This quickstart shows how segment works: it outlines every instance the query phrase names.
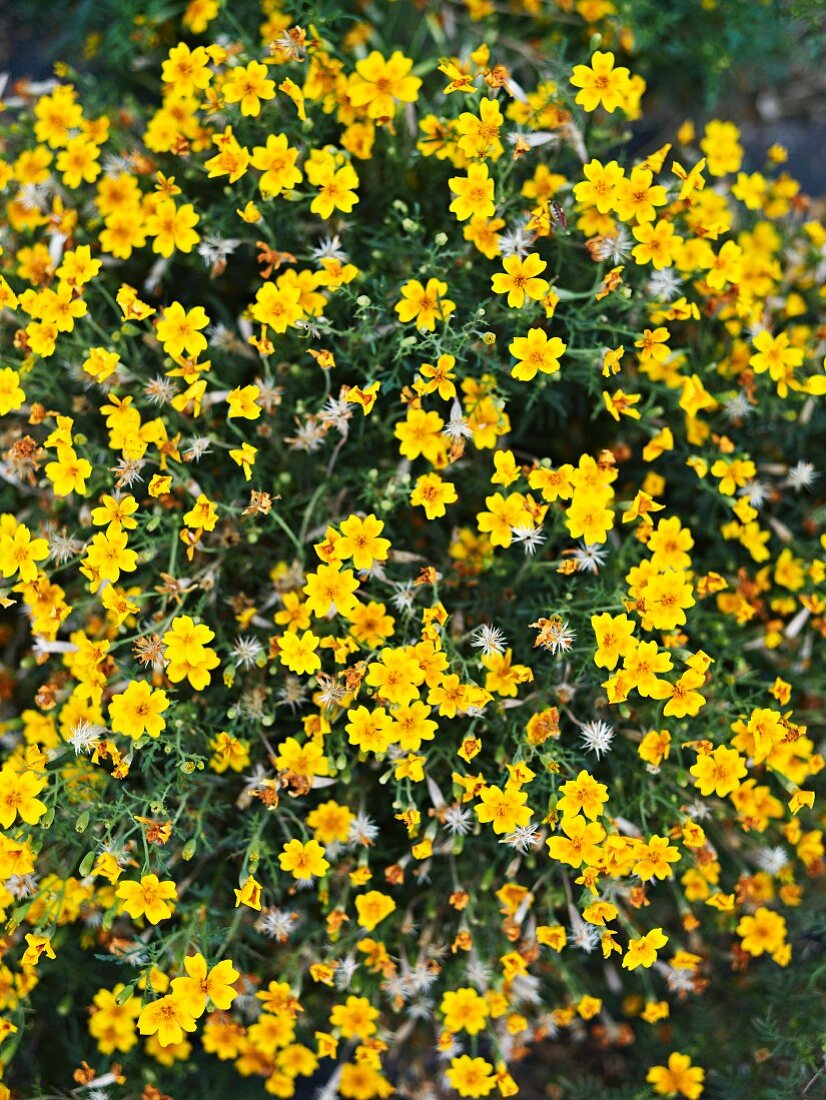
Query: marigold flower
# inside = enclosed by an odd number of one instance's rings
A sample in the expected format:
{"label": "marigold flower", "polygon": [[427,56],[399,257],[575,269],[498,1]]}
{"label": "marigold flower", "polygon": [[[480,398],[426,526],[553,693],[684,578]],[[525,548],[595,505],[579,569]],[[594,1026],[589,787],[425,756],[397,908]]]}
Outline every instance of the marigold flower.
{"label": "marigold flower", "polygon": [[149,874],[142,877],[140,881],[126,880],[119,883],[115,895],[121,902],[121,909],[133,918],[145,916],[149,923],[154,925],[171,917],[174,911],[177,898],[177,889],[173,880],[160,881],[157,875]]}
{"label": "marigold flower", "polygon": [[626,67],[614,67],[615,55],[609,51],[595,51],[591,58],[590,65],[576,65],[569,82],[581,90],[577,94],[575,101],[590,113],[601,106],[609,113],[624,105],[628,92],[630,73]]}
{"label": "marigold flower", "polygon": [[281,869],[292,874],[294,878],[304,881],[308,881],[314,877],[324,877],[330,866],[329,862],[324,858],[324,849],[317,841],[311,840],[305,843],[295,839],[287,842],[278,857]]}
{"label": "marigold flower", "polygon": [[741,779],[747,774],[744,760],[736,751],[725,746],[718,746],[713,752],[699,757],[697,761],[689,770],[702,795],[707,796],[713,793],[720,797],[724,797],[738,788]]}
{"label": "marigold flower", "polygon": [[378,891],[371,891],[366,894],[356,896],[355,903],[360,927],[370,932],[397,908],[392,898]]}
{"label": "marigold flower", "polygon": [[703,1084],[705,1073],[702,1068],[692,1065],[690,1057],[677,1052],[670,1054],[667,1066],[656,1066],[649,1069],[646,1080],[654,1086],[656,1094],[671,1097],[682,1096],[690,1100],[698,1100],[704,1091]]}
{"label": "marigold flower", "polygon": [[396,102],[409,103],[415,102],[422,82],[420,78],[410,75],[414,62],[396,49],[387,60],[375,49],[365,58],[356,63],[356,70],[350,79],[348,90],[349,101],[357,108],[365,108],[369,118],[391,120],[396,112]]}
{"label": "marigold flower", "polygon": [[[521,308],[525,301],[526,296],[534,300],[542,299],[548,292],[550,285],[546,280],[538,277],[548,266],[536,253],[530,253],[524,260],[515,255],[505,257],[503,263],[504,273],[493,274],[491,287],[496,294],[508,294],[507,303],[510,308]],[[561,349],[557,354],[561,354]]]}
{"label": "marigold flower", "polygon": [[622,961],[622,967],[633,971],[639,966],[650,968],[657,959],[657,951],[668,943],[668,937],[664,935],[661,928],[655,928],[642,937],[629,940],[628,949]]}
{"label": "marigold flower", "polygon": [[455,303],[446,297],[448,290],[448,284],[432,277],[425,285],[417,280],[410,280],[401,287],[401,300],[394,307],[401,322],[406,323],[416,320],[417,327],[434,332],[436,320],[447,321],[456,308]]}
{"label": "marigold flower", "polygon": [[187,1012],[179,995],[172,993],[147,1004],[142,1010],[138,1019],[138,1029],[142,1035],[157,1035],[161,1047],[180,1044],[183,1040],[185,1032],[195,1032],[196,1024],[191,1014]]}

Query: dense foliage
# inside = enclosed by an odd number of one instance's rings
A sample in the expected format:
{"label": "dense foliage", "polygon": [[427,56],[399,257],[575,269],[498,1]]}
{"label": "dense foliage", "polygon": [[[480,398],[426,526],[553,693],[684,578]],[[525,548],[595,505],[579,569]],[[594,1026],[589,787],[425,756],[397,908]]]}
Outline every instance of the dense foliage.
{"label": "dense foliage", "polygon": [[597,0],[354,4],[152,4],[86,42],[90,57],[118,35],[123,94],[59,64],[54,82],[8,88],[0,130],[0,544],[2,668],[0,1055],[8,1080],[0,1095],[134,1098],[317,1095],[362,1100],[385,1096],[719,1097],[817,1095],[824,1035],[818,1016],[826,982],[822,813],[826,545],[823,477],[826,232],[774,145],[760,171],[745,171],[738,127],[721,119],[680,125],[670,143],[639,159],[628,154],[628,125],[644,112],[646,83],[635,66],[634,6]]}

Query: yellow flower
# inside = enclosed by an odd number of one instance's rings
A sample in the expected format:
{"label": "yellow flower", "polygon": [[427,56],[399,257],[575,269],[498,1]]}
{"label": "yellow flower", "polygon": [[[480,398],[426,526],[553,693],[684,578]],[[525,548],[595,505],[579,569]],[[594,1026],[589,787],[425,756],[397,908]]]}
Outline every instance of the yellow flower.
{"label": "yellow flower", "polygon": [[676,235],[672,223],[662,220],[651,222],[645,222],[634,227],[632,231],[633,235],[639,243],[632,249],[632,255],[638,265],[651,263],[655,269],[660,270],[672,264],[682,239]]}
{"label": "yellow flower", "polygon": [[584,110],[591,112],[602,106],[608,113],[612,113],[619,107],[624,106],[629,90],[630,71],[624,67],[614,67],[615,56],[612,52],[595,51],[591,58],[590,65],[575,65],[570,81],[575,87],[581,89],[577,94],[575,102],[583,106]]}
{"label": "yellow flower", "polygon": [[744,916],[737,925],[737,934],[742,937],[741,948],[753,956],[759,956],[765,953],[774,954],[783,946],[786,936],[786,922],[782,916],[764,907],[760,907],[751,915]]}
{"label": "yellow flower", "polygon": [[359,185],[359,178],[351,164],[346,164],[337,168],[332,158],[328,159],[315,173],[312,181],[320,191],[310,204],[310,211],[325,219],[330,218],[336,209],[349,214],[359,199],[354,189]]}
{"label": "yellow flower", "polygon": [[13,531],[2,530],[0,534],[0,571],[4,577],[10,577],[17,573],[22,582],[31,582],[37,578],[37,563],[47,558],[49,554],[49,544],[46,539],[38,538],[32,539],[30,529],[24,524],[17,524]]}
{"label": "yellow flower", "polygon": [[657,1066],[649,1068],[646,1080],[654,1086],[654,1091],[660,1095],[669,1097],[682,1096],[689,1100],[698,1100],[704,1091],[703,1084],[705,1074],[703,1068],[692,1066],[690,1057],[676,1052],[669,1056],[667,1067]]}
{"label": "yellow flower", "polygon": [[511,369],[511,376],[521,381],[531,381],[538,371],[548,375],[560,371],[559,357],[567,350],[567,345],[558,337],[549,338],[542,328],[529,328],[527,336],[515,338],[509,346],[510,353],[520,362]]}
{"label": "yellow flower", "polygon": [[98,584],[102,581],[118,582],[121,572],[134,572],[137,567],[137,553],[127,548],[127,534],[117,525],[113,524],[104,532],[100,532],[93,536],[83,560],[83,565],[93,579],[93,583]]}
{"label": "yellow flower", "polygon": [[367,673],[366,682],[377,690],[377,695],[391,704],[406,706],[419,697],[419,687],[426,678],[412,647],[405,648],[386,648],[381,651],[379,660],[371,663]]}
{"label": "yellow flower", "polygon": [[711,175],[722,176],[739,171],[742,163],[743,149],[739,142],[739,132],[734,123],[712,120],[706,125],[704,136],[700,143],[701,148],[706,155],[708,170]]}
{"label": "yellow flower", "polygon": [[661,928],[655,928],[645,935],[636,939],[630,939],[627,951],[622,961],[622,967],[634,971],[639,965],[649,969],[657,959],[657,951],[663,947],[668,941],[668,937],[664,935]]}
{"label": "yellow flower", "polygon": [[173,993],[149,1003],[143,1008],[138,1019],[138,1029],[143,1036],[156,1035],[160,1046],[165,1047],[183,1042],[185,1032],[195,1032],[196,1024],[191,1014],[187,1012],[178,996]]}
{"label": "yellow flower", "polygon": [[619,422],[621,414],[633,419],[639,420],[641,414],[633,407],[643,399],[641,394],[626,394],[622,389],[618,389],[613,394],[603,391],[603,399],[607,410],[615,421]]}
{"label": "yellow flower", "polygon": [[213,531],[218,519],[216,504],[201,493],[197,498],[193,506],[183,517],[184,522],[189,529],[196,530]]}
{"label": "yellow flower", "polygon": [[21,959],[21,966],[36,966],[43,954],[50,959],[54,960],[56,956],[51,943],[51,939],[45,936],[26,933],[25,938],[27,945],[26,949]]}
{"label": "yellow flower", "polygon": [[99,161],[100,151],[99,147],[82,134],[67,141],[66,148],[58,154],[56,165],[57,169],[62,173],[62,180],[65,186],[71,189],[77,189],[85,182],[90,183],[95,181],[102,170]]}
{"label": "yellow flower", "polygon": [[8,762],[0,771],[0,825],[4,828],[11,828],[16,816],[27,825],[35,825],[46,812],[47,806],[35,796],[40,794],[47,782],[45,776],[29,770],[20,771],[13,762]]}
{"label": "yellow flower", "polygon": [[526,805],[527,793],[509,786],[502,789],[494,785],[485,788],[480,795],[480,801],[473,807],[479,821],[483,823],[492,823],[494,832],[498,835],[513,833],[517,828],[528,824],[532,815],[530,807]]}
{"label": "yellow flower", "polygon": [[471,1057],[466,1055],[451,1058],[450,1068],[445,1072],[450,1086],[455,1089],[460,1097],[486,1097],[496,1086],[496,1079],[493,1066],[481,1057]]}
{"label": "yellow flower", "polygon": [[209,68],[209,56],[204,46],[198,46],[192,51],[186,43],[180,43],[170,50],[168,58],[162,65],[162,80],[174,86],[177,95],[184,97],[206,88],[210,82],[212,74]]}
{"label": "yellow flower", "polygon": [[557,803],[557,810],[564,816],[573,816],[582,811],[589,819],[594,820],[602,814],[604,803],[608,802],[607,786],[597,782],[587,771],[582,770],[575,779],[567,782],[560,787],[560,792],[562,796]]}
{"label": "yellow flower", "polygon": [[251,160],[252,166],[263,173],[259,181],[259,188],[265,198],[276,196],[295,187],[302,180],[302,171],[296,166],[299,150],[289,146],[287,137],[283,134],[268,134],[265,146],[253,146]]}
{"label": "yellow flower", "polygon": [[320,565],[315,573],[308,574],[303,590],[307,597],[306,604],[309,611],[318,618],[325,618],[331,611],[347,616],[351,613],[357,602],[354,595],[359,586],[358,581],[351,570],[344,570],[337,564]]}
{"label": "yellow flower", "polygon": [[395,437],[401,441],[400,452],[403,457],[412,460],[422,455],[429,463],[436,463],[444,449],[444,438],[441,433],[446,423],[436,411],[428,411],[415,407],[410,407],[405,419],[397,424],[394,431]]}
{"label": "yellow flower", "polygon": [[102,494],[100,506],[92,510],[92,522],[97,526],[120,527],[131,530],[137,528],[137,521],[133,517],[138,508],[138,503],[133,496],[113,497],[107,494]]}
{"label": "yellow flower", "polygon": [[445,993],[439,1007],[445,1018],[443,1023],[449,1032],[465,1031],[470,1035],[476,1035],[485,1028],[489,1012],[488,1002],[471,987],[465,987]]}
{"label": "yellow flower", "polygon": [[410,497],[410,504],[423,507],[428,520],[439,518],[446,514],[446,505],[454,503],[459,499],[453,483],[444,481],[438,474],[432,473],[419,476]]}
{"label": "yellow flower", "polygon": [[525,301],[526,296],[534,300],[542,299],[548,292],[550,285],[546,280],[538,277],[548,266],[536,253],[530,253],[523,259],[517,255],[506,256],[503,261],[504,273],[497,273],[492,276],[492,289],[496,294],[508,294],[507,303],[510,308],[521,308]]}
{"label": "yellow flower", "polygon": [[262,324],[271,327],[275,333],[283,333],[304,315],[304,311],[300,304],[301,291],[299,286],[287,284],[280,279],[275,282],[266,282],[256,291],[255,301],[250,310],[253,318]]}
{"label": "yellow flower", "polygon": [[357,108],[365,108],[369,118],[377,120],[390,120],[395,115],[397,102],[410,103],[417,101],[421,79],[410,74],[414,62],[396,49],[387,60],[375,49],[365,58],[356,63],[356,72],[351,76],[347,90],[350,103]]}
{"label": "yellow flower", "polygon": [[679,852],[674,848],[670,847],[668,838],[652,835],[646,843],[639,845],[636,854],[636,861],[633,866],[633,873],[637,875],[645,882],[654,878],[663,879],[671,877],[673,873],[670,864],[680,861],[681,857]]}
{"label": "yellow flower", "polygon": [[550,837],[546,842],[550,858],[577,868],[584,864],[593,865],[600,855],[599,845],[605,837],[605,830],[597,822],[586,822],[584,818],[577,816],[563,819],[560,826],[564,836]]}
{"label": "yellow flower", "polygon": [[498,132],[505,121],[497,99],[483,98],[479,105],[479,116],[469,112],[462,112],[456,121],[456,128],[460,136],[458,146],[461,152],[470,159],[490,157],[497,159],[503,151]]}
{"label": "yellow flower", "polygon": [[653,173],[647,168],[638,166],[633,168],[629,176],[622,179],[618,185],[615,206],[617,216],[625,222],[636,218],[637,223],[650,222],[656,218],[656,207],[667,205],[667,194],[664,187],[653,184]]}
{"label": "yellow flower", "polygon": [[256,403],[261,391],[257,385],[251,384],[246,386],[232,389],[227,396],[227,400],[229,407],[228,418],[241,418],[254,420],[261,416],[262,408]]}
{"label": "yellow flower", "polygon": [[343,1038],[348,1039],[367,1039],[376,1032],[377,1028],[375,1022],[379,1016],[379,1011],[372,1006],[367,998],[363,997],[349,996],[345,1004],[334,1006],[330,1019],[330,1027],[339,1029]]}
{"label": "yellow flower", "polygon": [[369,891],[367,894],[356,896],[355,903],[360,927],[369,932],[374,930],[376,926],[396,909],[396,904],[392,898],[378,891]]}
{"label": "yellow flower", "polygon": [[200,220],[191,203],[177,207],[172,199],[164,199],[157,204],[147,220],[146,229],[147,234],[155,238],[153,242],[153,251],[164,257],[170,257],[175,250],[185,253],[191,252],[201,238],[194,228]]}
{"label": "yellow flower", "polygon": [[262,889],[261,884],[257,882],[253,875],[249,875],[242,885],[240,889],[235,889],[235,908],[242,904],[258,911],[261,909],[261,893]]}
{"label": "yellow flower", "polygon": [[147,681],[132,681],[124,692],[113,696],[109,705],[109,713],[112,732],[129,734],[135,741],[145,734],[153,738],[158,738],[167,725],[161,715],[168,708],[169,703],[165,690],[153,690]]}
{"label": "yellow flower", "polygon": [[229,452],[230,457],[237,465],[241,467],[244,473],[245,480],[249,481],[251,477],[251,473],[258,451],[256,448],[246,442],[241,444],[240,448],[231,449]]}
{"label": "yellow flower", "polygon": [[216,1010],[227,1011],[238,994],[232,987],[240,976],[230,960],[223,960],[207,971],[206,959],[199,953],[187,956],[184,960],[184,967],[188,976],[175,977],[171,982],[172,993],[178,1000],[180,1007],[193,1018],[199,1018],[206,1010],[209,1000]]}
{"label": "yellow flower", "polygon": [[54,493],[58,496],[63,497],[75,492],[82,496],[86,494],[86,480],[92,475],[92,467],[90,462],[84,458],[79,457],[71,445],[57,445],[57,460],[47,464],[45,470],[47,476],[52,483]]}
{"label": "yellow flower", "polygon": [[345,727],[350,745],[355,745],[363,752],[385,753],[393,741],[394,732],[393,723],[385,708],[378,707],[370,711],[364,705],[347,711],[348,722]]}
{"label": "yellow flower", "polygon": [[430,278],[425,285],[417,280],[409,280],[400,288],[401,299],[393,306],[403,324],[415,320],[418,328],[434,332],[436,320],[447,321],[456,307],[454,302],[447,298],[448,284],[435,278]]}
{"label": "yellow flower", "polygon": [[544,946],[549,946],[553,950],[560,952],[567,942],[567,934],[565,928],[560,925],[549,926],[541,925],[536,928],[537,942]]}
{"label": "yellow flower", "polygon": [[195,306],[187,312],[179,302],[174,302],[163,310],[162,318],[157,322],[156,334],[166,353],[177,360],[186,352],[195,360],[207,347],[207,340],[200,331],[208,325],[210,320],[201,306]]}
{"label": "yellow flower", "polygon": [[616,205],[620,185],[624,179],[624,171],[617,161],[611,160],[604,165],[596,158],[583,165],[583,173],[585,180],[576,184],[573,190],[576,201],[581,204],[594,206],[600,214],[608,214]]}
{"label": "yellow flower", "polygon": [[315,840],[311,840],[305,843],[295,839],[287,842],[278,857],[280,866],[283,871],[291,873],[295,879],[306,882],[315,877],[325,877],[330,865],[324,857],[324,848]]}
{"label": "yellow flower", "polygon": [[352,557],[354,567],[360,571],[370,569],[375,562],[386,561],[390,547],[390,541],[379,536],[385,525],[371,513],[362,518],[356,515],[351,515],[339,525],[342,537],[337,543],[336,547],[339,558],[343,560]]}
{"label": "yellow flower", "polygon": [[176,616],[169,630],[164,633],[163,640],[165,647],[164,656],[168,663],[167,675],[174,684],[188,678],[192,687],[199,691],[204,689],[210,681],[210,671],[220,664],[218,657],[206,644],[214,638],[214,632],[203,624],[196,624],[190,616]]}
{"label": "yellow flower", "polygon": [[268,70],[266,65],[252,59],[246,66],[240,65],[231,70],[231,74],[221,88],[221,94],[226,103],[240,103],[241,114],[250,117],[258,116],[261,109],[261,100],[272,100],[275,95],[275,83],[267,78]]}
{"label": "yellow flower", "polygon": [[279,658],[282,664],[292,672],[298,675],[316,673],[321,667],[321,661],[316,652],[320,639],[309,630],[299,636],[297,632],[289,631],[279,638]]}
{"label": "yellow flower", "polygon": [[348,840],[350,829],[354,816],[348,806],[339,804],[334,799],[320,804],[307,815],[307,824],[314,832],[316,840],[325,845],[337,842],[343,843]]}
{"label": "yellow flower", "polygon": [[26,400],[26,394],[20,386],[20,374],[15,370],[4,366],[0,371],[0,416],[3,416],[20,408]]}
{"label": "yellow flower", "polygon": [[236,738],[224,731],[220,731],[210,743],[215,755],[210,760],[210,765],[216,773],[221,774],[229,768],[236,772],[242,772],[249,763],[249,741]]}
{"label": "yellow flower", "polygon": [[119,883],[115,896],[122,901],[121,910],[133,918],[146,917],[150,924],[155,925],[173,915],[177,893],[176,884],[170,880],[160,881],[154,873],[142,877],[139,882],[129,880]]}
{"label": "yellow flower", "polygon": [[465,177],[459,176],[450,178],[448,182],[450,191],[456,196],[450,204],[449,209],[461,221],[472,217],[483,218],[492,218],[495,212],[494,181],[490,176],[487,166],[483,164],[470,164]]}
{"label": "yellow flower", "polygon": [[738,788],[741,780],[747,773],[744,760],[736,751],[725,746],[719,746],[711,753],[700,756],[696,763],[689,769],[700,792],[705,797],[713,793],[720,797],[724,797]]}

